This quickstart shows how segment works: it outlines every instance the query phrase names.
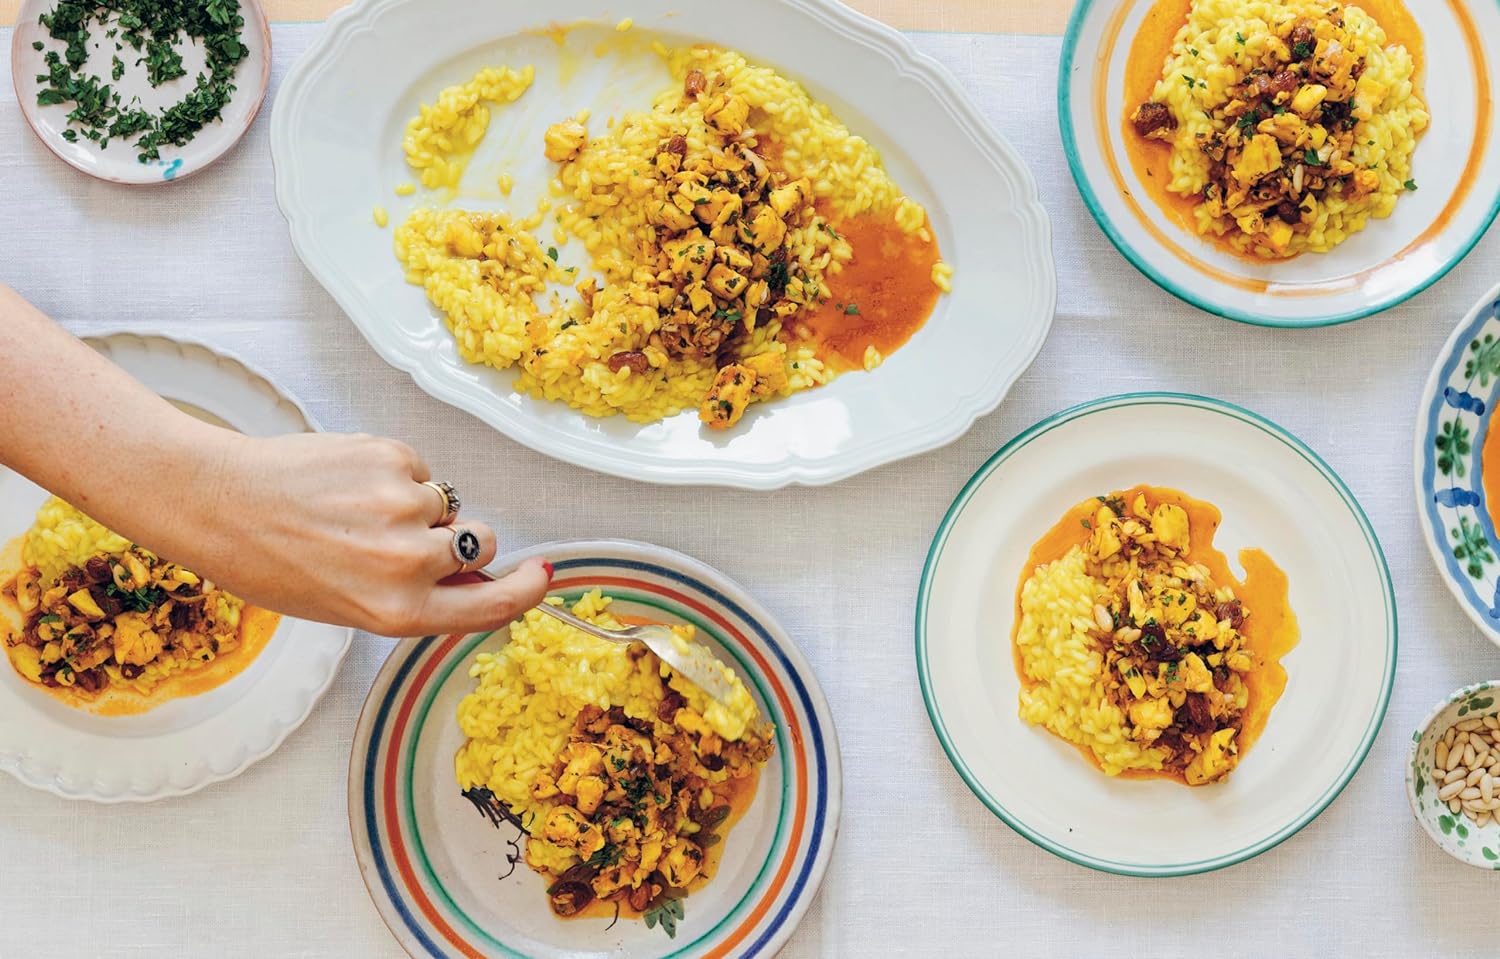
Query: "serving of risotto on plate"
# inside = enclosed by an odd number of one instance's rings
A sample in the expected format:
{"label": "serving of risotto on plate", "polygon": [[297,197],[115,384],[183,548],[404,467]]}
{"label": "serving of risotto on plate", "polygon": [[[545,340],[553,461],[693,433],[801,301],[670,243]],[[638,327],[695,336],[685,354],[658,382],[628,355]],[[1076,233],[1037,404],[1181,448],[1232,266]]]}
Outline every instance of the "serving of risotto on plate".
{"label": "serving of risotto on plate", "polygon": [[249,605],[189,570],[124,539],[55,496],[42,505],[31,528],[0,555],[0,631],[10,663],[23,678],[73,706],[104,714],[141,712],[173,697],[201,693],[224,683],[250,664],[275,631],[279,616]]}
{"label": "serving of risotto on plate", "polygon": [[[440,309],[464,361],[520,371],[515,388],[538,398],[565,402],[586,414],[652,422],[693,407],[708,429],[724,430],[739,422],[750,405],[824,384],[846,370],[872,370],[920,328],[950,283],[953,271],[942,260],[925,211],[888,177],[874,148],[795,82],[730,50],[704,45],[670,49],[654,43],[674,79],[649,108],[612,117],[559,116],[535,145],[557,166],[549,195],[528,215],[450,205],[419,205],[394,230],[395,252],[412,282]],[[491,110],[521,98],[536,79],[530,66],[483,68],[468,82],[444,89],[409,122],[403,143],[407,163],[424,187],[451,201],[469,156],[485,135]],[[557,247],[576,239],[586,250],[589,268],[563,267]],[[508,197],[513,184],[501,173],[498,190]],[[539,235],[550,214],[552,233]]]}
{"label": "serving of risotto on plate", "polygon": [[[670,931],[683,914],[681,899],[711,880],[731,828],[753,799],[760,770],[774,750],[774,734],[741,680],[725,668],[734,691],[728,704],[718,702],[675,674],[642,645],[624,647],[587,635],[533,609],[511,627],[510,640],[495,653],[478,653],[469,672],[478,684],[458,705],[457,721],[466,739],[455,759],[456,779],[465,796],[497,823],[508,821],[525,834],[524,862],[547,877],[550,906],[558,916],[620,915],[663,924]],[[571,606],[574,614],[612,629],[622,625],[610,612],[610,598],[593,589]],[[693,626],[674,627],[683,641],[693,641]]]}
{"label": "serving of risotto on plate", "polygon": [[1195,786],[1224,779],[1258,736],[1287,681],[1279,660],[1297,641],[1296,621],[1287,602],[1287,578],[1261,550],[1244,550],[1240,556],[1248,574],[1242,583],[1231,577],[1224,556],[1211,545],[1220,518],[1216,508],[1171,489],[1140,486],[1077,504],[1034,547],[1019,584],[1013,641],[1016,668],[1021,680],[1019,715],[1074,745],[1107,775],[1165,776]]}
{"label": "serving of risotto on plate", "polygon": [[[1126,91],[1130,126],[1126,149],[1137,152],[1144,183],[1170,208],[1178,197],[1191,204],[1191,228],[1241,254],[1270,259],[1328,251],[1374,219],[1389,217],[1402,194],[1416,189],[1411,155],[1430,118],[1418,85],[1420,36],[1398,3],[1380,0],[1381,23],[1363,5],[1313,0],[1161,0],[1165,4],[1185,6],[1185,16],[1148,22],[1176,27],[1163,57],[1154,37],[1144,34],[1132,48],[1132,61],[1145,56],[1151,62],[1133,63],[1127,77],[1141,76],[1151,89]],[[1151,163],[1154,151],[1169,151],[1166,170]]]}

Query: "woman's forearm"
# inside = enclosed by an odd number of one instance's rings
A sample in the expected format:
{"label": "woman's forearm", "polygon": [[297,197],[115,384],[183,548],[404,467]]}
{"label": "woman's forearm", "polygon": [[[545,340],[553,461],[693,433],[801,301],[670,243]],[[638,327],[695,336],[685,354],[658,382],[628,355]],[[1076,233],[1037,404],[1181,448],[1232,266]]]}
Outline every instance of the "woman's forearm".
{"label": "woman's forearm", "polygon": [[[173,531],[193,527],[198,514],[210,510],[219,491],[221,467],[237,435],[200,421],[171,405],[49,319],[8,287],[0,283],[0,462],[79,507],[106,525],[154,550],[189,563],[195,550]],[[169,509],[178,513],[176,524],[166,514]]]}
{"label": "woman's forearm", "polygon": [[[457,571],[488,564],[497,552],[496,536],[486,525],[461,517],[453,530],[443,526],[446,498],[427,484],[428,470],[418,453],[400,443],[375,437],[316,433],[254,439],[198,420],[180,411],[63,330],[7,287],[0,285],[0,461],[135,542],[216,582],[249,601],[287,614],[357,626],[390,635],[494,629],[542,599],[552,570],[537,559],[490,583],[456,585],[443,582]],[[458,528],[474,533],[481,547],[478,557],[456,555]]]}

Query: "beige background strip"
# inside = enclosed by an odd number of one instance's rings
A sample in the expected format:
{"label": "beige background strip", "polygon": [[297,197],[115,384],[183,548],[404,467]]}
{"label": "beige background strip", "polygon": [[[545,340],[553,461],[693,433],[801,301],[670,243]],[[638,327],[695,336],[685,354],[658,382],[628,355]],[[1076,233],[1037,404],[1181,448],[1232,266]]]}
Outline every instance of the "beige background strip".
{"label": "beige background strip", "polygon": [[[849,5],[900,29],[963,32],[1015,33],[1060,35],[1064,30],[1073,0],[849,0]],[[344,4],[347,0],[261,0],[272,22],[321,20]],[[22,0],[0,0],[0,26],[13,24]]]}

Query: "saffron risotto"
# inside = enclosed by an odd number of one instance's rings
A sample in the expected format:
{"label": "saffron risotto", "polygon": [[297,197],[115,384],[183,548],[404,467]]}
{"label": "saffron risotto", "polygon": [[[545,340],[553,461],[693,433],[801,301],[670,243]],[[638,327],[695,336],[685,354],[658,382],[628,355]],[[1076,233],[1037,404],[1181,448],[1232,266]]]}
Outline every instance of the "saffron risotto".
{"label": "saffron risotto", "polygon": [[[607,711],[618,706],[629,719],[657,723],[664,698],[682,697],[675,725],[716,735],[726,742],[739,741],[749,733],[769,737],[750,692],[728,667],[724,669],[735,691],[728,706],[709,699],[699,687],[679,678],[653,655],[631,655],[634,649],[598,639],[534,610],[512,625],[508,642],[498,651],[477,654],[469,672],[478,684],[458,705],[457,722],[466,740],[455,756],[455,774],[460,789],[486,788],[527,826],[526,861],[537,870],[559,874],[580,861],[575,847],[545,839],[541,828],[564,797],[536,787],[550,778],[574,731],[577,718],[590,706]],[[575,615],[608,628],[620,628],[622,624],[610,613],[611,598],[594,589],[571,606]],[[709,786],[724,784],[735,772],[727,767],[701,771]],[[692,641],[692,626],[675,627],[683,641]]]}
{"label": "saffron risotto", "polygon": [[1412,153],[1430,118],[1416,82],[1418,68],[1406,47],[1390,43],[1382,25],[1360,7],[1322,0],[1193,0],[1150,98],[1171,110],[1171,125],[1152,134],[1171,143],[1169,192],[1202,199],[1193,210],[1199,233],[1221,237],[1238,251],[1270,259],[1329,250],[1376,218],[1390,217],[1401,194],[1413,188]]}
{"label": "saffron risotto", "polygon": [[[605,128],[590,138],[586,110],[547,130],[547,157],[560,164],[549,194],[527,215],[439,206],[419,206],[394,231],[394,248],[410,282],[421,285],[443,315],[463,361],[519,371],[515,388],[536,398],[563,402],[587,414],[651,422],[695,406],[710,429],[728,428],[750,405],[828,383],[838,372],[799,320],[839,294],[837,275],[856,253],[837,226],[854,217],[879,217],[935,246],[924,208],[904,195],[884,170],[877,151],[798,84],[731,51],[705,46],[669,50],[656,43],[675,81],[648,109],[592,122]],[[410,122],[404,143],[409,163],[426,187],[456,191],[468,157],[488,126],[490,106],[515,100],[532,84],[534,71],[488,67],[468,83],[449,88]],[[555,247],[579,240],[588,253],[592,276],[559,266]],[[707,243],[706,276],[672,256],[684,238]],[[951,289],[953,269],[935,256],[922,281],[941,293]],[[554,227],[545,242],[537,237],[550,212]],[[752,218],[776,205],[776,223]],[[859,313],[850,293],[837,312]],[[867,369],[879,364],[884,355],[865,351]],[[800,192],[783,206],[776,197],[793,188]],[[501,192],[509,195],[510,177],[500,173]],[[684,95],[698,80],[705,80],[701,93]],[[569,285],[578,295],[558,296]]]}
{"label": "saffron risotto", "polygon": [[[140,548],[61,499],[51,496],[38,512],[21,545],[22,568],[6,589],[26,619],[25,628],[5,638],[12,664],[31,682],[93,694],[112,688],[150,697],[170,678],[192,673],[220,672],[221,657],[240,650],[245,641],[241,625],[247,609],[245,602],[191,573]],[[101,581],[89,582],[85,567],[101,570]],[[168,616],[179,605],[187,617]]]}

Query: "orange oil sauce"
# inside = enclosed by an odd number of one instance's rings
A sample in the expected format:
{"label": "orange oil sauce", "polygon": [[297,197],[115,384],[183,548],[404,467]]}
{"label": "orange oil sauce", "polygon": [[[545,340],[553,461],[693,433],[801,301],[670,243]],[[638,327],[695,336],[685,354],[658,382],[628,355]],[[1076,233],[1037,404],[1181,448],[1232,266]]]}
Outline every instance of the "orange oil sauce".
{"label": "orange oil sauce", "polygon": [[866,350],[872,345],[884,358],[902,346],[928,319],[941,292],[932,281],[932,270],[939,258],[939,249],[928,228],[925,240],[921,233],[909,234],[902,231],[891,216],[860,215],[834,224],[832,228],[848,241],[854,254],[839,272],[826,275],[828,299],[799,320],[817,346],[819,355],[838,370],[863,369]]}
{"label": "orange oil sauce", "polygon": [[[931,279],[932,269],[941,256],[929,222],[919,234],[906,234],[896,224],[892,215],[863,215],[837,221],[821,202],[818,209],[833,229],[851,245],[853,256],[838,273],[825,276],[828,300],[797,319],[798,329],[812,340],[820,357],[837,371],[862,370],[867,347],[873,346],[884,358],[906,343],[929,317],[941,293]],[[782,168],[785,145],[770,136],[759,136],[755,150],[774,168]]]}
{"label": "orange oil sauce", "polygon": [[[1248,691],[1248,702],[1236,742],[1241,760],[1262,732],[1273,707],[1284,691],[1288,677],[1279,660],[1296,645],[1299,637],[1295,616],[1288,602],[1288,578],[1262,549],[1242,549],[1238,557],[1247,575],[1242,582],[1231,574],[1225,555],[1212,544],[1222,517],[1218,508],[1175,489],[1138,485],[1119,494],[1128,506],[1142,492],[1151,504],[1167,503],[1180,506],[1188,513],[1190,530],[1189,560],[1206,566],[1215,585],[1230,586],[1249,614],[1241,629],[1247,651],[1253,654],[1256,666],[1243,678]],[[1015,622],[1012,634],[1013,663],[1023,687],[1036,685],[1026,674],[1017,641],[1021,619],[1021,589],[1037,567],[1058,560],[1076,546],[1085,545],[1090,535],[1083,522],[1092,522],[1100,503],[1092,498],[1073,506],[1033,547],[1020,576],[1015,599]],[[1185,783],[1183,776],[1168,771],[1124,770],[1120,778],[1165,778]],[[1099,762],[1090,748],[1077,746],[1081,754],[1098,769]]]}
{"label": "orange oil sauce", "polygon": [[[1172,147],[1168,142],[1137,136],[1129,117],[1140,103],[1150,100],[1179,29],[1186,23],[1192,0],[1157,0],[1148,11],[1130,47],[1125,69],[1123,139],[1128,160],[1147,194],[1165,212],[1170,220],[1189,234],[1199,236],[1194,210],[1200,198],[1177,194],[1166,189],[1172,178],[1170,167]],[[1387,32],[1387,45],[1403,45],[1411,53],[1416,69],[1414,76],[1419,92],[1424,50],[1423,38],[1414,20],[1400,0],[1363,0],[1354,4],[1370,14]],[[1237,250],[1221,238],[1208,233],[1201,238],[1227,254],[1252,262],[1267,262],[1266,258]]]}

